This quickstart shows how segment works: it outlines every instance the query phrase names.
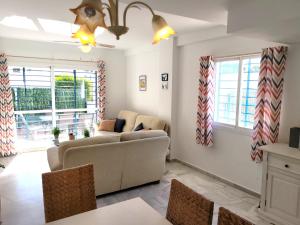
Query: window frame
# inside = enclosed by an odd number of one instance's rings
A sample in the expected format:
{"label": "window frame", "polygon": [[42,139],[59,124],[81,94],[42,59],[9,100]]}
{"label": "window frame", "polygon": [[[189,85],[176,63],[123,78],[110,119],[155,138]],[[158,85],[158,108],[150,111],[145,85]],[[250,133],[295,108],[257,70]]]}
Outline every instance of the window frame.
{"label": "window frame", "polygon": [[[216,57],[215,60],[215,65],[219,62],[233,61],[233,60],[237,61],[238,59],[239,63],[238,80],[237,91],[236,106],[236,110],[235,125],[233,125],[221,122],[215,121],[213,123],[214,127],[222,130],[225,129],[229,129],[236,132],[240,134],[251,135],[253,129],[245,127],[243,127],[239,125],[241,105],[241,97],[242,77],[242,72],[243,60],[247,59],[256,58],[261,58],[260,52],[255,54],[241,55],[237,56],[221,57]],[[215,78],[215,86],[216,88],[217,78]],[[213,107],[216,108],[216,106]]]}

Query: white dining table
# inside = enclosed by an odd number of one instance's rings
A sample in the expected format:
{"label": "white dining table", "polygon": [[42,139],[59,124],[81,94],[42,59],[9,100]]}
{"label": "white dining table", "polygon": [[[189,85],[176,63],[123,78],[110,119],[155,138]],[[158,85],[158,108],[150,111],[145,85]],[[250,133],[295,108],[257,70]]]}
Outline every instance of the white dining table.
{"label": "white dining table", "polygon": [[49,223],[45,223],[48,225],[173,225],[150,206],[140,198],[135,198],[130,200],[129,200],[101,208],[76,215]]}

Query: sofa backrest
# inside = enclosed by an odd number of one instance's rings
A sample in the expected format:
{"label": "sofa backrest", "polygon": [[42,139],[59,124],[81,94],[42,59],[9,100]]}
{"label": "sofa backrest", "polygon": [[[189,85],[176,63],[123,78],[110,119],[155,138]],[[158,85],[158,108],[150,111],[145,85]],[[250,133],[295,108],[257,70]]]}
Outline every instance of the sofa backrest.
{"label": "sofa backrest", "polygon": [[165,170],[165,161],[170,139],[166,135],[161,137],[157,137],[123,142],[102,144],[78,147],[70,148],[65,153],[63,164],[64,168],[70,168],[89,163],[94,165],[94,171],[96,195],[100,195],[143,184],[155,181],[160,180]]}
{"label": "sofa backrest", "polygon": [[125,119],[126,121],[125,125],[123,129],[123,132],[129,132],[133,130],[134,128],[134,127],[138,113],[130,111],[123,110],[122,112],[121,110],[118,116],[119,119]]}
{"label": "sofa backrest", "polygon": [[62,163],[63,161],[64,154],[69,148],[78,147],[84,146],[101,144],[105,143],[109,143],[120,142],[120,136],[98,136],[94,137],[88,138],[77,139],[79,140],[68,141],[60,143],[58,151],[59,157],[59,162]]}
{"label": "sofa backrest", "polygon": [[150,130],[148,131],[143,131],[129,132],[125,132],[121,134],[121,142],[128,141],[143,139],[149,138],[160,137],[167,136],[167,133],[161,130]]}
{"label": "sofa backrest", "polygon": [[144,115],[138,115],[136,119],[134,127],[137,127],[142,122],[145,129],[158,130],[164,130],[166,125],[166,123],[164,121],[157,117]]}

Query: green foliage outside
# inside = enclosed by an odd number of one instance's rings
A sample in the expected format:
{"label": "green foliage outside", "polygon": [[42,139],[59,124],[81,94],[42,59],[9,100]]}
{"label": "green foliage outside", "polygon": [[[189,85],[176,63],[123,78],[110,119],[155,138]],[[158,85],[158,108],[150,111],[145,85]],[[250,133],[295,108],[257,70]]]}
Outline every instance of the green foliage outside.
{"label": "green foliage outside", "polygon": [[61,132],[59,128],[57,127],[56,127],[52,129],[52,134],[56,137],[58,137],[59,136]]}
{"label": "green foliage outside", "polygon": [[90,136],[90,131],[88,129],[84,129],[84,132],[83,133],[85,138],[91,137]]}
{"label": "green foliage outside", "polygon": [[[93,101],[93,96],[92,83],[89,79],[81,78],[76,79],[76,93],[74,87],[74,77],[69,75],[63,74],[55,77],[55,93],[56,109],[65,109],[82,108],[86,108],[87,104],[87,101]],[[14,103],[14,107],[15,111],[34,110],[38,110],[51,109],[52,107],[51,88],[21,88],[12,88]],[[75,100],[75,95],[76,97],[76,103]]]}
{"label": "green foliage outside", "polygon": [[13,88],[12,91],[14,102],[14,107],[15,111],[32,110],[36,110],[51,109],[52,100],[51,99],[51,89],[45,88],[26,88],[28,89],[22,88]]}

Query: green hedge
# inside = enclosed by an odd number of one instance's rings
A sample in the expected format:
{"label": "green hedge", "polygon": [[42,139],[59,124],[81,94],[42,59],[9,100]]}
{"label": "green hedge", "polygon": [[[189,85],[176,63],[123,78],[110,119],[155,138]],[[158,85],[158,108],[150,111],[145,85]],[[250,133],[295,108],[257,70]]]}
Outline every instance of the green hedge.
{"label": "green hedge", "polygon": [[[93,101],[92,88],[92,84],[89,80],[82,78],[76,79],[76,103],[75,101],[74,80],[74,76],[65,75],[55,76],[55,81],[56,109],[86,108],[87,104],[87,101]],[[50,109],[52,108],[51,89],[49,88],[24,88],[21,87],[12,89],[14,102],[14,108],[16,111],[33,110],[39,110]],[[84,82],[84,93],[83,93],[82,86]]]}

